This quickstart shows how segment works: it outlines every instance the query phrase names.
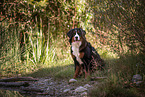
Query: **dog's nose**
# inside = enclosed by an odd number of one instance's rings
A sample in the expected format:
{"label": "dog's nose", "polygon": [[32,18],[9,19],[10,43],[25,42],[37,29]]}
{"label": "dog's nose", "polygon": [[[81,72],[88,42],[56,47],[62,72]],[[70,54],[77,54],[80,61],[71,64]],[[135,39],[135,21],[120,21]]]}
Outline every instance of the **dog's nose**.
{"label": "dog's nose", "polygon": [[75,40],[78,40],[78,36],[75,36]]}

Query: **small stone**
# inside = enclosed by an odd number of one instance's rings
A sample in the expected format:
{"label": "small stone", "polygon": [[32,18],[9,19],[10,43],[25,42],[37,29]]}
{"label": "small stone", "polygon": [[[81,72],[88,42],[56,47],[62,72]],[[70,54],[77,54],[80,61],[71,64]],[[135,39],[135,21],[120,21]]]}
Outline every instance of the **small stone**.
{"label": "small stone", "polygon": [[49,91],[50,89],[50,87],[49,87],[45,90]]}
{"label": "small stone", "polygon": [[87,92],[84,92],[80,95],[83,97],[87,97]]}
{"label": "small stone", "polygon": [[88,84],[84,85],[84,88],[90,88],[92,87]]}
{"label": "small stone", "polygon": [[134,82],[141,81],[142,80],[142,76],[139,74],[135,74],[137,75],[133,75],[132,81]]}
{"label": "small stone", "polygon": [[49,81],[49,79],[44,79],[44,83],[45,82]]}
{"label": "small stone", "polygon": [[51,82],[50,81],[49,85],[53,85],[55,83]]}
{"label": "small stone", "polygon": [[74,79],[70,79],[69,82],[69,83],[73,83],[78,81]]}
{"label": "small stone", "polygon": [[142,84],[144,82],[142,81],[137,81],[136,84],[136,86],[138,86]]}
{"label": "small stone", "polygon": [[75,92],[82,92],[87,91],[87,89],[81,86],[77,88],[76,87]]}
{"label": "small stone", "polygon": [[66,93],[70,91],[70,89],[66,89],[62,92]]}

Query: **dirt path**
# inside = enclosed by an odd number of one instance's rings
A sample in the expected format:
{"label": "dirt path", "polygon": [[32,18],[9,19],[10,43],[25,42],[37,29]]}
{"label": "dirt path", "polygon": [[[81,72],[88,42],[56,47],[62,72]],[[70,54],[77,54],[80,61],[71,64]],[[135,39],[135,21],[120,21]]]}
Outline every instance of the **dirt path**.
{"label": "dirt path", "polygon": [[[68,80],[56,80],[52,78],[41,78],[37,81],[32,83],[29,87],[34,88],[40,89],[44,91],[42,94],[38,94],[34,96],[38,97],[46,97],[53,96],[57,97],[64,96],[87,96],[90,89],[91,89],[97,86],[98,82],[96,81],[85,81],[81,80],[81,82],[77,81],[73,83],[69,83]],[[35,95],[33,94],[29,96],[33,96]]]}

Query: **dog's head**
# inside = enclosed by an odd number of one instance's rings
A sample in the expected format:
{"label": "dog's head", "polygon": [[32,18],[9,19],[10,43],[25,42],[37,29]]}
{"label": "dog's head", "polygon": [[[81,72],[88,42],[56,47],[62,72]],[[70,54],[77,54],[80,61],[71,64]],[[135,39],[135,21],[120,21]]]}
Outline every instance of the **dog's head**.
{"label": "dog's head", "polygon": [[69,41],[71,45],[72,41],[73,42],[83,41],[81,40],[85,39],[85,36],[86,32],[80,28],[74,28],[76,29],[71,29],[67,34],[70,39]]}

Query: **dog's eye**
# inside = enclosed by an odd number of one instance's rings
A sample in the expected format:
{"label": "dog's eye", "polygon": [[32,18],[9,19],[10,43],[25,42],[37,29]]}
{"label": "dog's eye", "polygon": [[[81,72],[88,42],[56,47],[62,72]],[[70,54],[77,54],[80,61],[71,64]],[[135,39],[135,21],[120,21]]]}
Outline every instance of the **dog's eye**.
{"label": "dog's eye", "polygon": [[73,34],[74,35],[77,33],[74,31]]}
{"label": "dog's eye", "polygon": [[81,34],[78,30],[77,34],[78,32],[78,35],[82,35]]}

